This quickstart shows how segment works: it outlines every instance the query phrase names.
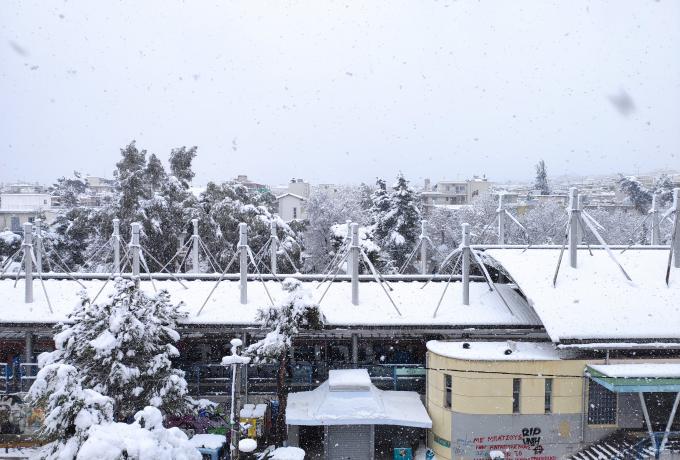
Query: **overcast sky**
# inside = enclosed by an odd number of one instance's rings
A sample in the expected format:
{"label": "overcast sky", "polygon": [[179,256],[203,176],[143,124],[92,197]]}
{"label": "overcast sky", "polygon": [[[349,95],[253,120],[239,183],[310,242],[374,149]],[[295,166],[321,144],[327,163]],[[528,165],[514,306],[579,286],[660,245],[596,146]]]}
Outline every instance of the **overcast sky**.
{"label": "overcast sky", "polygon": [[318,183],[357,183],[403,171],[414,182],[485,174],[492,180],[532,179],[535,161],[544,157],[550,174],[634,172],[666,167],[680,169],[680,2],[675,0],[549,1],[347,1],[343,2],[173,1],[21,1],[2,1],[0,17],[0,181],[29,180],[48,182],[73,171],[110,176],[121,148],[134,138],[139,146],[166,159],[171,147],[198,145],[195,183],[227,179],[241,173],[273,185],[297,176]]}

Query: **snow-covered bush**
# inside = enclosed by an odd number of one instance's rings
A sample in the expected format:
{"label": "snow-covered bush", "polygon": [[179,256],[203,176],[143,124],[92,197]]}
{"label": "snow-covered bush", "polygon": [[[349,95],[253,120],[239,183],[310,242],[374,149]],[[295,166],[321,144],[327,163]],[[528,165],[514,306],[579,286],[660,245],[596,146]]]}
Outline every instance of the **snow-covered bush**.
{"label": "snow-covered bush", "polygon": [[191,445],[186,434],[176,427],[167,429],[162,426],[163,418],[161,412],[155,407],[149,406],[135,414],[133,423],[110,423],[90,426],[87,438],[80,448],[75,460],[116,460],[120,459],[139,460],[201,460],[201,454]]}
{"label": "snow-covered bush", "polygon": [[83,380],[75,366],[64,364],[44,364],[48,356],[43,354],[39,363],[42,367],[37,376],[27,396],[28,401],[34,405],[44,407],[46,416],[40,434],[49,439],[56,439],[41,449],[38,458],[50,460],[55,459],[73,459],[87,438],[89,429],[94,425],[109,423],[113,420],[113,400],[95,391],[83,387]]}

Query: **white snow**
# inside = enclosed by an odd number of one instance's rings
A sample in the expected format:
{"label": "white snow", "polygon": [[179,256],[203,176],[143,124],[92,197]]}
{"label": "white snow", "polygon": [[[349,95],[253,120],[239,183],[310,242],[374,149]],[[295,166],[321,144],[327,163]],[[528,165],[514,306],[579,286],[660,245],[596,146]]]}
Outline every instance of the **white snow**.
{"label": "white snow", "polygon": [[[460,341],[450,342],[434,340],[427,342],[427,350],[441,356],[462,360],[503,361],[552,361],[560,359],[554,344],[550,343],[503,341],[501,342],[464,342]],[[469,348],[464,348],[465,343],[469,344]],[[507,354],[508,350],[512,352]]]}
{"label": "white snow", "polygon": [[328,382],[329,384],[329,391],[368,391],[371,386],[371,382],[370,377],[366,369],[347,369],[343,370],[330,370]]}
{"label": "white snow", "polygon": [[257,447],[257,442],[253,439],[246,438],[244,439],[239,440],[239,444],[238,446],[239,450],[245,453],[249,453],[254,451]]}
{"label": "white snow", "polygon": [[19,235],[10,231],[6,230],[4,231],[0,231],[0,240],[2,240],[7,246],[14,244],[22,239]]}
{"label": "white snow", "polygon": [[635,363],[588,365],[592,369],[608,377],[639,378],[680,378],[680,362],[672,363]]}
{"label": "white snow", "polygon": [[615,250],[615,255],[632,279],[628,282],[604,250],[594,249],[591,257],[586,249],[578,250],[578,268],[574,269],[569,266],[569,254],[565,251],[555,288],[552,282],[559,255],[559,249],[493,249],[485,252],[501,264],[515,281],[541,319],[552,340],[556,342],[567,339],[675,339],[680,337],[680,270],[671,268],[670,285],[664,284],[669,250],[657,249],[631,249],[622,254]]}
{"label": "white snow", "polygon": [[271,460],[304,460],[305,456],[305,451],[297,447],[287,446],[289,447],[280,447],[274,450],[271,454]]}
{"label": "white snow", "polygon": [[189,441],[191,445],[196,448],[205,447],[203,448],[216,449],[220,448],[226,443],[226,439],[224,435],[210,434],[195,434]]}
{"label": "white snow", "polygon": [[[418,393],[407,391],[382,391],[371,384],[367,390],[359,391],[330,391],[329,381],[327,381],[314,390],[289,394],[286,421],[287,425],[395,425],[425,428],[431,428],[432,423]],[[340,376],[340,381],[351,381],[364,380],[349,376],[346,379]],[[340,369],[335,372],[346,372]]]}
{"label": "white snow", "polygon": [[[461,325],[466,326],[485,325],[530,326],[541,324],[522,297],[506,285],[499,286],[512,311],[508,310],[495,292],[491,292],[486,284],[475,282],[470,284],[470,305],[462,305],[462,286],[460,282],[450,283],[437,317],[432,316],[445,286],[445,282],[431,282],[423,289],[424,282],[390,282],[393,289],[390,294],[403,315],[398,314],[377,282],[362,282],[359,287],[360,305],[354,306],[351,302],[351,282],[334,282],[321,303],[321,308],[330,326],[353,325]],[[173,303],[183,302],[182,310],[189,314],[182,324],[257,324],[256,317],[258,308],[268,306],[270,302],[261,282],[252,280],[248,284],[248,304],[240,304],[239,281],[222,281],[210,298],[201,314],[196,315],[215,285],[215,281],[184,280],[185,289],[176,281],[155,281],[156,289],[168,289]],[[0,322],[54,323],[66,320],[67,315],[79,301],[78,292],[83,288],[73,280],[44,280],[54,313],[50,313],[39,281],[34,281],[34,303],[28,304],[24,302],[23,280],[19,281],[16,290],[12,279],[2,279],[0,283]],[[83,284],[90,297],[94,297],[105,282],[98,280],[83,280]],[[267,280],[266,285],[275,302],[284,296],[280,283]],[[309,288],[315,301],[319,300],[326,286],[316,289],[318,282],[304,281],[304,285]],[[101,301],[113,290],[113,282],[109,282],[97,301]],[[153,294],[153,285],[148,281],[141,281],[142,288]]]}

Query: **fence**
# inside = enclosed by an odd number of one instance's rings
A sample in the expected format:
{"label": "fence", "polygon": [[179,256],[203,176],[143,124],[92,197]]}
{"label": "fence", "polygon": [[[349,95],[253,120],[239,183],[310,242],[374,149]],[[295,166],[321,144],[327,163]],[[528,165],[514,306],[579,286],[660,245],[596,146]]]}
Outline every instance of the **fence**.
{"label": "fence", "polygon": [[[323,363],[298,362],[287,366],[287,384],[292,392],[313,390],[328,378],[328,371],[332,369],[360,368],[367,369],[372,382],[377,387],[384,390],[394,390],[415,391],[423,394],[425,390],[425,370],[422,365],[412,364],[384,364],[380,365],[370,364],[338,364],[330,365]],[[186,377],[192,394],[203,396],[229,394],[231,386],[231,370],[219,364],[203,364],[185,367]],[[278,369],[278,364],[255,364],[247,366],[247,390],[249,394],[275,394]]]}

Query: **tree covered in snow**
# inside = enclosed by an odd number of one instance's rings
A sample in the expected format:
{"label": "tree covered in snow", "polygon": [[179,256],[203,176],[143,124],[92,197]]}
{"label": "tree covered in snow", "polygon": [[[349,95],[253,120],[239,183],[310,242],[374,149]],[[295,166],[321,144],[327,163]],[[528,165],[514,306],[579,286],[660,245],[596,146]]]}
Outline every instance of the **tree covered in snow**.
{"label": "tree covered in snow", "polygon": [[[239,239],[239,223],[246,223],[248,227],[248,243],[255,256],[271,237],[270,223],[275,220],[277,227],[277,235],[282,247],[298,267],[300,258],[301,244],[298,232],[273,213],[274,196],[269,192],[252,191],[237,182],[227,182],[220,184],[210,182],[201,196],[192,216],[199,219],[199,232],[207,247],[217,260],[221,268],[224,268],[236,252]],[[294,270],[287,258],[285,256],[277,258],[279,273],[292,273]],[[238,271],[238,263],[231,266],[231,271]],[[269,269],[260,265],[259,270],[266,272]],[[263,261],[269,266],[268,257],[263,257]]]}
{"label": "tree covered in snow", "polygon": [[633,177],[620,176],[618,183],[620,190],[626,194],[630,203],[634,205],[637,210],[642,213],[646,213],[651,209],[652,201],[652,197],[654,193],[658,194],[657,205],[661,207],[668,205],[672,200],[672,192],[674,185],[668,176],[664,175],[658,177],[651,188],[644,186],[637,178]]}
{"label": "tree covered in snow", "polygon": [[381,269],[386,272],[396,272],[407,260],[415,245],[420,234],[421,213],[419,207],[420,197],[418,193],[410,187],[408,180],[400,172],[388,195],[384,181],[378,179],[377,188],[372,197],[373,205],[371,215],[374,230],[375,242],[381,249]]}
{"label": "tree covered in snow", "polygon": [[538,190],[540,195],[550,195],[551,191],[548,181],[547,170],[545,162],[542,158],[536,165],[536,175],[534,187],[537,191]]}
{"label": "tree covered in snow", "polygon": [[264,329],[268,330],[266,336],[261,340],[250,345],[246,350],[246,354],[254,357],[255,362],[278,362],[277,383],[277,396],[279,403],[279,410],[276,422],[277,445],[281,444],[286,438],[286,427],[285,418],[287,402],[287,397],[289,390],[286,378],[286,368],[294,338],[301,330],[319,330],[324,326],[325,318],[318,304],[314,302],[311,292],[304,288],[299,280],[287,278],[283,282],[281,287],[286,295],[272,306],[260,309],[257,317]]}
{"label": "tree covered in snow", "polygon": [[17,252],[20,248],[22,243],[22,238],[17,234],[8,230],[0,230],[0,263],[4,262],[6,258],[11,256]]}
{"label": "tree covered in snow", "polygon": [[191,408],[193,403],[187,392],[187,386],[183,371],[173,368],[171,359],[180,355],[174,344],[180,339],[175,329],[178,320],[183,317],[179,305],[172,304],[168,292],[163,290],[152,296],[139,289],[138,280],[126,280],[119,278],[115,281],[114,292],[102,302],[93,303],[85,295],[55,336],[55,350],[41,357],[43,364],[62,364],[71,366],[77,370],[82,387],[92,389],[113,399],[114,419],[123,420],[148,405],[160,408],[167,413],[179,414]]}
{"label": "tree covered in snow", "polygon": [[61,363],[51,362],[50,357],[43,353],[39,359],[40,370],[26,398],[32,405],[44,408],[46,414],[40,433],[48,439],[55,439],[40,451],[39,459],[74,459],[88,435],[88,430],[94,425],[113,422],[113,400],[83,386],[83,378],[78,369],[72,365]]}
{"label": "tree covered in snow", "polygon": [[313,273],[321,273],[336,255],[338,247],[332,227],[339,224],[344,224],[348,220],[364,225],[370,224],[369,214],[364,206],[368,205],[365,201],[366,188],[362,187],[358,190],[352,187],[340,187],[336,190],[330,190],[323,188],[313,188],[307,203],[307,224],[302,238],[304,247],[305,271]]}

